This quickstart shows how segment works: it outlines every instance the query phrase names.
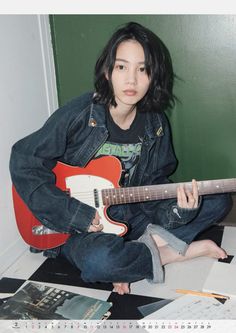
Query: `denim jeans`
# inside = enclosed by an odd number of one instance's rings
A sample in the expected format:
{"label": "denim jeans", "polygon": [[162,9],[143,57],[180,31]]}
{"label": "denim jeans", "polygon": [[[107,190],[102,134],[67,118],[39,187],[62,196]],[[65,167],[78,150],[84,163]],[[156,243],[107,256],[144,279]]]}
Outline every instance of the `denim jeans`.
{"label": "denim jeans", "polygon": [[[130,217],[128,221],[131,230],[127,236],[122,237],[112,234],[106,234],[101,232],[93,233],[86,232],[72,235],[69,239],[66,244],[62,246],[61,254],[71,262],[75,266],[81,270],[81,275],[82,279],[88,282],[118,282],[132,282],[143,279],[148,279],[149,281],[153,279],[153,267],[154,263],[150,249],[146,244],[141,241],[136,241],[145,231],[148,225],[152,222],[144,215],[137,210],[137,213]],[[166,234],[171,233],[170,239],[176,238],[186,245],[191,243],[199,233],[223,219],[232,207],[232,200],[230,195],[224,194],[218,195],[211,195],[203,197],[200,212],[194,220],[183,226],[170,230],[164,230]],[[110,213],[113,217],[124,216],[125,209],[121,206],[111,207]]]}

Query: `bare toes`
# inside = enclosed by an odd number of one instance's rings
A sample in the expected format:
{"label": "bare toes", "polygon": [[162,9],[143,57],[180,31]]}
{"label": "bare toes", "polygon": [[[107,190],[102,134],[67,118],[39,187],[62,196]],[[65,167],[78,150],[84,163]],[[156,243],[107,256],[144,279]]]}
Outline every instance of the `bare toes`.
{"label": "bare toes", "polygon": [[113,283],[114,289],[113,291],[116,292],[121,295],[127,294],[131,291],[129,289],[129,285],[128,283],[120,282],[116,282],[118,283]]}

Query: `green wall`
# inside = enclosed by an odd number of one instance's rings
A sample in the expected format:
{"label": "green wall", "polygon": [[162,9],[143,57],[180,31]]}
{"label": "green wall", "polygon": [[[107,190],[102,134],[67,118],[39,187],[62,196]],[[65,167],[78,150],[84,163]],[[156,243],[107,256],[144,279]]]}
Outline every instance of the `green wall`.
{"label": "green wall", "polygon": [[182,79],[176,81],[174,92],[181,102],[171,111],[167,112],[172,128],[174,144],[179,163],[178,169],[172,178],[177,181],[196,179],[210,179],[236,177],[236,156],[235,152],[236,124],[236,16],[225,15],[54,15],[50,17],[55,56],[59,99],[59,103],[63,104],[73,97],[93,88],[93,69],[97,58],[110,35],[118,26],[129,21],[136,21],[147,26],[161,37],[171,52],[175,73]]}

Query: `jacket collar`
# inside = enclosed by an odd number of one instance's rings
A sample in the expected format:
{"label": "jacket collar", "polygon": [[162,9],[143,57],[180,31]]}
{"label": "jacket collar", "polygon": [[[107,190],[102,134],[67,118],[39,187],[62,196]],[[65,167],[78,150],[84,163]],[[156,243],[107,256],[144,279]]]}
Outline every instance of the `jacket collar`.
{"label": "jacket collar", "polygon": [[[146,133],[149,137],[150,138],[160,137],[164,135],[161,117],[158,113],[151,112],[147,112],[146,115],[147,122],[146,123]],[[90,108],[90,113],[88,125],[90,127],[101,127],[106,128],[106,109],[104,105],[91,103]]]}

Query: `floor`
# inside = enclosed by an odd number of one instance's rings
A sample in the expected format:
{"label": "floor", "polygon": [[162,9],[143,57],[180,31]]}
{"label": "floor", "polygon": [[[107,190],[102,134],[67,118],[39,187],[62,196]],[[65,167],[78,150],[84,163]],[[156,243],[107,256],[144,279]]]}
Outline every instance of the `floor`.
{"label": "floor", "polygon": [[[80,272],[62,258],[50,259],[43,257],[41,253],[34,254],[27,251],[1,276],[0,285],[0,301],[2,302],[12,295],[27,281],[36,281],[55,286],[62,289],[109,301],[113,303],[110,319],[132,319],[136,320],[144,318],[144,314],[142,306],[153,303],[162,299],[174,299],[180,296],[174,291],[178,288],[200,290],[212,265],[216,259],[206,258],[198,258],[185,262],[172,264],[165,266],[165,283],[161,284],[151,284],[145,280],[131,284],[131,293],[128,295],[120,296],[112,291],[112,284],[108,283],[85,283],[80,277]],[[230,234],[236,224],[236,201],[234,196],[234,206],[231,212],[221,224],[212,228],[201,235],[201,238],[208,238],[212,239],[219,245],[223,244],[227,247],[224,237],[224,233]],[[231,251],[230,248],[225,250]]]}

